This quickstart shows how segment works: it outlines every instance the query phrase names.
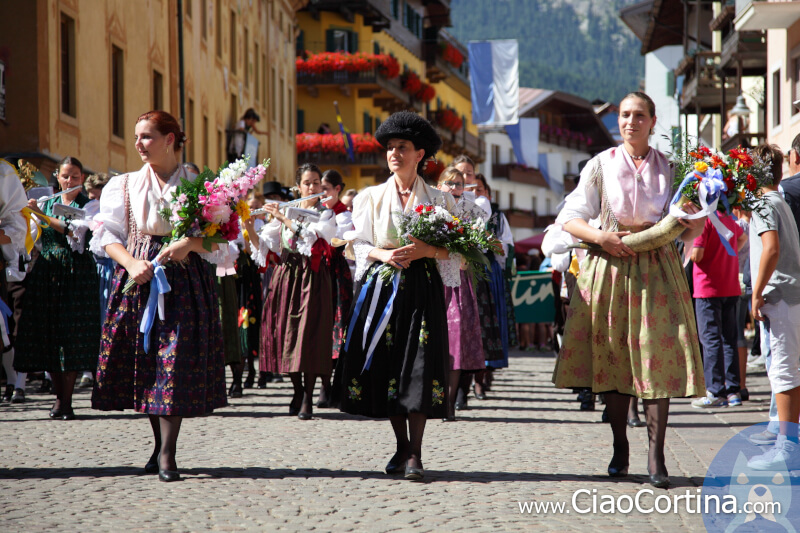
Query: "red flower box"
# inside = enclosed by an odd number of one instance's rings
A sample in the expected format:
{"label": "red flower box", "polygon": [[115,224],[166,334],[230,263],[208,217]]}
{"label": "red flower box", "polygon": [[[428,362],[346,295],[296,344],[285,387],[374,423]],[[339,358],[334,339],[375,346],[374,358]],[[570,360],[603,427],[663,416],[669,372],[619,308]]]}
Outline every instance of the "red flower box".
{"label": "red flower box", "polygon": [[363,72],[377,69],[380,74],[388,79],[393,79],[399,75],[400,69],[398,61],[392,56],[385,54],[371,54],[359,52],[352,54],[344,52],[326,52],[314,54],[307,52],[307,60],[300,57],[296,58],[296,72],[306,74],[320,74],[339,71],[356,72]]}
{"label": "red flower box", "polygon": [[[301,133],[296,135],[296,147],[298,153],[333,153],[346,154],[345,146],[343,137],[341,133],[333,134]],[[359,154],[370,153],[378,153],[383,151],[383,147],[378,142],[370,133],[364,134],[351,134],[351,138],[353,143],[354,152]]]}
{"label": "red flower box", "polygon": [[454,68],[459,69],[463,63],[465,59],[462,53],[455,47],[449,43],[444,43],[442,51],[442,56],[445,61],[451,64]]}

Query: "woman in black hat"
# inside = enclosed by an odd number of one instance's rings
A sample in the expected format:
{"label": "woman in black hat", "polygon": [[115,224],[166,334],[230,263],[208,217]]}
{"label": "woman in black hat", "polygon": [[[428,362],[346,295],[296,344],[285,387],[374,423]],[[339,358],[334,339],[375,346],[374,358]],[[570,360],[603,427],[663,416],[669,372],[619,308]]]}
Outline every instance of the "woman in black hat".
{"label": "woman in black hat", "polygon": [[[420,175],[425,160],[434,155],[441,145],[441,141],[427,120],[410,111],[392,114],[376,131],[375,138],[385,147],[388,166],[393,173],[386,183],[368,188],[356,196],[353,211],[354,230],[346,233],[345,238],[351,241],[356,258],[357,302],[349,316],[346,344],[337,372],[335,393],[342,411],[376,418],[389,417],[395,434],[397,447],[385,470],[389,474],[404,472],[406,479],[419,480],[424,476],[421,454],[422,440],[427,417],[444,417],[448,348],[446,309],[443,285],[456,286],[460,283],[460,258],[450,259],[448,252],[412,238],[413,244],[401,247],[393,214],[399,211],[407,212],[422,204],[438,204],[449,210],[456,206],[452,196],[426,185]],[[382,282],[377,274],[383,263],[401,270],[389,283]]]}

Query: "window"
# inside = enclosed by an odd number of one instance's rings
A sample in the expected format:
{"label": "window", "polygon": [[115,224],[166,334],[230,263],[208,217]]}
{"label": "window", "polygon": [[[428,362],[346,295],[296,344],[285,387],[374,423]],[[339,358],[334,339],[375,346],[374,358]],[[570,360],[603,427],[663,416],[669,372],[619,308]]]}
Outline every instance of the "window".
{"label": "window", "polygon": [[261,81],[262,95],[262,100],[265,110],[267,106],[267,95],[266,90],[267,82],[266,84],[267,67],[266,54],[262,54],[262,77]]}
{"label": "window", "polygon": [[207,40],[208,12],[207,0],[202,0],[200,5],[201,9],[201,36],[204,41]]}
{"label": "window", "polygon": [[278,93],[280,100],[278,103],[279,109],[279,125],[282,131],[285,127],[285,107],[284,103],[285,99],[285,82],[283,78],[280,78],[279,93]]}
{"label": "window", "polygon": [[157,110],[161,110],[164,108],[163,103],[163,76],[159,72],[154,70],[153,73],[153,105],[152,109]]}
{"label": "window", "polygon": [[294,125],[292,121],[294,117],[290,110],[295,108],[294,107],[293,95],[293,91],[290,87],[288,90],[287,108],[288,107],[287,113],[288,125],[288,131],[289,135],[293,135],[294,133],[293,129]]}
{"label": "window", "polygon": [[270,91],[271,101],[272,105],[271,112],[273,123],[275,123],[277,119],[277,101],[278,97],[277,90],[277,80],[276,69],[273,67],[271,70],[271,93]]}
{"label": "window", "polygon": [[[185,119],[185,125],[186,135],[190,140],[194,140],[195,137],[194,132],[194,112],[195,112],[193,99],[189,98],[187,108],[187,115]],[[190,162],[194,162],[195,160],[194,142],[190,142],[185,145],[188,147],[187,153],[187,157]]]}
{"label": "window", "polygon": [[781,122],[781,86],[780,88],[781,83],[780,68],[772,73],[772,126],[775,127],[779,126]]}
{"label": "window", "polygon": [[546,215],[550,215],[551,213],[551,200],[550,198],[546,198],[545,203],[545,208],[546,212],[545,213]]}
{"label": "window", "polygon": [[70,17],[62,13],[60,26],[61,30],[60,54],[61,58],[61,112],[74,118],[76,115],[75,66],[75,21]]}
{"label": "window", "polygon": [[391,6],[392,16],[395,20],[399,19],[400,9],[400,4],[401,0],[392,0]]}
{"label": "window", "polygon": [[370,112],[365,111],[363,115],[363,133],[372,133],[372,118],[369,113]]}
{"label": "window", "polygon": [[218,128],[217,131],[218,161],[217,167],[222,166],[226,158],[226,152],[224,142],[225,137],[224,136],[222,129]]}
{"label": "window", "polygon": [[231,73],[236,74],[237,70],[236,43],[236,15],[235,11],[230,11],[230,44],[230,67]]}
{"label": "window", "polygon": [[422,38],[422,17],[414,10],[412,6],[405,4],[405,8],[403,11],[403,26],[405,27],[415,35],[420,38]]}
{"label": "window", "polygon": [[298,108],[297,113],[297,133],[304,133],[305,131],[304,118],[304,110]]}
{"label": "window", "polygon": [[675,76],[674,71],[669,70],[666,75],[667,76],[666,83],[666,96],[672,97],[674,94],[676,89],[675,84]]}
{"label": "window", "polygon": [[254,75],[255,79],[255,83],[254,98],[256,102],[260,102],[260,92],[261,88],[260,71],[259,67],[260,63],[260,54],[259,47],[258,43],[255,43],[254,56],[254,60],[255,70]]}
{"label": "window", "polygon": [[509,148],[508,151],[508,155],[509,157],[508,162],[511,163],[515,163],[515,156],[513,148]]}
{"label": "window", "polygon": [[222,32],[222,10],[221,1],[217,0],[215,7],[216,41],[216,54],[218,58],[222,59],[222,45],[223,41]]}
{"label": "window", "polygon": [[514,209],[515,207],[515,196],[513,192],[509,192],[508,199],[509,199],[509,203],[508,208],[510,209]]}
{"label": "window", "polygon": [[208,121],[208,117],[204,114],[202,125],[203,130],[202,133],[202,159],[198,167],[202,169],[204,165],[208,164],[209,158],[209,140]]}
{"label": "window", "polygon": [[494,144],[491,146],[492,150],[492,164],[500,164],[500,146],[498,145],[494,145]]}
{"label": "window", "polygon": [[567,160],[566,163],[566,174],[571,174],[572,172],[572,168],[571,161]]}
{"label": "window", "polygon": [[244,47],[243,60],[244,66],[245,84],[245,88],[249,90],[250,81],[249,58],[249,32],[248,28],[244,28]]}
{"label": "window", "polygon": [[239,116],[237,112],[237,98],[236,94],[230,94],[230,128],[231,130],[235,129],[238,121]]}
{"label": "window", "polygon": [[377,131],[381,123],[381,121],[379,117],[375,117],[375,130],[373,131]]}
{"label": "window", "polygon": [[123,52],[120,48],[112,45],[111,63],[112,117],[112,133],[118,137],[123,138],[124,116],[123,117],[124,101],[124,90],[123,67],[124,63]]}
{"label": "window", "polygon": [[304,30],[300,30],[297,37],[296,42],[295,50],[296,52],[296,56],[301,56],[305,50],[304,39]]}
{"label": "window", "polygon": [[353,53],[358,51],[358,35],[354,32],[344,29],[330,29],[326,31],[326,51],[330,52],[343,51]]}
{"label": "window", "polygon": [[538,200],[536,196],[532,196],[532,212],[535,217],[537,213],[538,211]]}
{"label": "window", "polygon": [[[798,55],[792,58],[792,87],[793,95],[790,101],[794,102],[800,99],[800,53]],[[800,113],[800,109],[795,106],[791,106],[792,114]]]}

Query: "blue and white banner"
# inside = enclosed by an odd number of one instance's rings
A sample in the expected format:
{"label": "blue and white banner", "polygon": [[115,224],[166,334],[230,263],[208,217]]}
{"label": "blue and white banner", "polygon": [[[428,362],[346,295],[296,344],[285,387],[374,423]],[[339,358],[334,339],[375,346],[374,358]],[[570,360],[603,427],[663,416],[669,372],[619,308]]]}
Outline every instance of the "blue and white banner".
{"label": "blue and white banner", "polygon": [[528,167],[538,168],[539,162],[539,134],[540,120],[537,118],[520,118],[518,124],[508,125],[504,127],[511,142],[517,162]]}
{"label": "blue and white banner", "polygon": [[516,124],[519,119],[518,111],[519,105],[519,77],[518,44],[516,40],[497,40],[493,41],[475,41],[468,43],[468,47],[473,123],[477,125],[503,125]]}

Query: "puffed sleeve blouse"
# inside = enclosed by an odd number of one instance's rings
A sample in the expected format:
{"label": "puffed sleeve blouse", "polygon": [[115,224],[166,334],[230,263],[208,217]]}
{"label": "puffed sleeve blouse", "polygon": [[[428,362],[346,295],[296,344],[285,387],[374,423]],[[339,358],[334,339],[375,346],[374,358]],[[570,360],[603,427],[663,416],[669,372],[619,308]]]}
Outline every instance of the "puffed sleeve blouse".
{"label": "puffed sleeve blouse", "polygon": [[[593,158],[582,170],[578,187],[567,196],[564,207],[555,221],[562,225],[571,220],[579,218],[588,221],[601,216],[601,191],[598,184],[598,170],[602,170],[602,179],[609,206],[619,224],[626,227],[639,227],[651,225],[657,222],[663,217],[673,191],[672,170],[666,156],[652,147],[638,169],[623,146],[607,149]],[[614,228],[602,227],[603,230],[610,231]]]}
{"label": "puffed sleeve blouse", "polygon": [[[395,177],[391,176],[386,183],[367,188],[354,198],[352,222],[354,229],[344,233],[344,238],[353,244],[356,266],[355,280],[361,280],[366,272],[374,261],[368,256],[373,248],[394,249],[401,246],[397,236],[397,225],[394,219],[394,214],[403,211],[402,204],[395,182]],[[444,193],[425,184],[423,180],[418,176],[412,187],[412,193],[405,207],[406,212],[413,210],[417,205],[432,204],[440,205],[452,212],[456,205],[454,198],[448,193]],[[436,259],[437,268],[445,286],[456,287],[460,285],[460,272],[461,258],[456,256],[446,260]]]}
{"label": "puffed sleeve blouse", "polygon": [[2,251],[4,259],[9,262],[17,260],[20,253],[24,253],[24,246],[25,236],[28,231],[28,227],[20,211],[27,206],[27,198],[21,182],[13,166],[4,160],[0,160],[0,227],[7,237],[11,239],[11,243],[2,245]]}
{"label": "puffed sleeve blouse", "polygon": [[[317,240],[322,239],[329,243],[336,236],[337,228],[335,215],[332,210],[326,209],[321,211],[319,221],[313,222],[292,220],[291,226],[284,225],[276,218],[265,224],[258,233],[259,246],[251,251],[254,262],[261,267],[267,266],[268,256],[270,251],[280,255],[284,249],[310,257],[312,253],[312,249]],[[287,211],[287,216],[291,216],[291,207]]]}

